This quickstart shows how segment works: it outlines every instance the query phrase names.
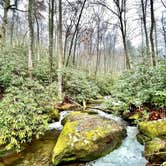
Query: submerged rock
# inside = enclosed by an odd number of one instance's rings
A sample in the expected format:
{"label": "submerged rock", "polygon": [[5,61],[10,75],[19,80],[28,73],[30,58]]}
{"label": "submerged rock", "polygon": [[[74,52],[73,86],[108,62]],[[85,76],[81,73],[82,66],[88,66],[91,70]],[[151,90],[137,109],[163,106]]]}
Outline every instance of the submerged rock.
{"label": "submerged rock", "polygon": [[114,121],[112,120],[105,119],[97,115],[90,115],[86,113],[77,112],[73,112],[66,118],[65,125],[59,137],[56,145],[54,148],[53,152],[52,161],[54,165],[58,165],[60,163],[68,162],[77,160],[78,161],[90,161],[98,158],[107,154],[116,148],[121,144],[121,142],[126,135],[126,129],[122,126],[121,126]]}

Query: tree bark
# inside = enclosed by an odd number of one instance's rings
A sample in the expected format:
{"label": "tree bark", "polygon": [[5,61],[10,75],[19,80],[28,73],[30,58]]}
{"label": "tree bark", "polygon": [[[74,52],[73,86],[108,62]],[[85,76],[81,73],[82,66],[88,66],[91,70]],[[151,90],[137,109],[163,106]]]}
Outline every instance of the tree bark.
{"label": "tree bark", "polygon": [[2,21],[2,38],[5,43],[6,39],[6,34],[7,28],[7,24],[8,20],[7,22],[8,18],[8,13],[10,4],[10,0],[4,0],[4,13]]}
{"label": "tree bark", "polygon": [[151,23],[150,36],[151,50],[152,64],[154,66],[156,66],[155,49],[154,40],[154,35],[155,21],[154,13],[153,0],[150,0],[150,4],[151,18]]}
{"label": "tree bark", "polygon": [[95,78],[97,75],[98,69],[99,65],[98,67],[99,63],[99,44],[100,40],[99,42],[100,34],[100,18],[98,18],[97,29],[97,56],[95,70]]}
{"label": "tree bark", "polygon": [[54,26],[54,0],[49,0],[49,55],[50,71],[50,83],[52,83],[53,79],[53,42],[54,34],[53,36]]}
{"label": "tree bark", "polygon": [[162,17],[161,21],[162,25],[163,34],[165,46],[165,55],[166,53],[166,25],[164,24],[164,20],[165,18],[166,19],[165,17],[164,19],[164,12],[163,14],[162,12]]}
{"label": "tree bark", "polygon": [[33,7],[34,3],[33,5],[33,0],[29,0],[28,9],[28,19],[29,35],[29,46],[28,61],[28,70],[29,76],[32,80],[32,77],[33,63],[32,58],[34,53],[33,49],[35,48],[33,48],[34,44],[34,24],[33,11]]}
{"label": "tree bark", "polygon": [[79,31],[77,31],[75,39],[74,47],[73,56],[73,67],[75,65],[76,59],[76,54],[77,44]]}
{"label": "tree bark", "polygon": [[59,18],[58,33],[58,95],[59,99],[62,99],[62,62],[63,64],[62,59],[63,54],[62,39],[62,0],[59,0]]}
{"label": "tree bark", "polygon": [[150,52],[149,41],[147,27],[147,18],[146,20],[147,14],[146,10],[147,8],[147,0],[145,0],[145,3],[144,0],[141,0],[142,15],[143,24],[145,36],[146,48],[146,53],[149,60],[150,58]]}

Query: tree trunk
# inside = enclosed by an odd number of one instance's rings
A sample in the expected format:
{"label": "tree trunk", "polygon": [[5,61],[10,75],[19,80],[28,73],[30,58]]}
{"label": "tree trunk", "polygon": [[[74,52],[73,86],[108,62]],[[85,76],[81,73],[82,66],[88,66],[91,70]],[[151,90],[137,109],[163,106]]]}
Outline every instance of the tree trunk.
{"label": "tree trunk", "polygon": [[66,56],[67,46],[68,38],[68,34],[70,30],[69,31],[69,27],[68,26],[66,31],[65,38],[64,47],[63,58],[65,63]]}
{"label": "tree trunk", "polygon": [[157,25],[155,20],[155,43],[156,55],[156,59],[158,62],[158,54],[159,52],[158,47],[158,43],[157,30]]}
{"label": "tree trunk", "polygon": [[147,27],[147,23],[146,18],[147,14],[146,10],[147,6],[147,0],[145,0],[145,2],[144,4],[144,0],[141,0],[142,13],[142,17],[144,30],[145,35],[146,49],[146,53],[148,58],[150,59],[150,52],[149,41]]}
{"label": "tree trunk", "polygon": [[53,79],[53,42],[54,34],[53,36],[54,26],[54,0],[49,0],[49,55],[50,71],[50,83],[52,83]]}
{"label": "tree trunk", "polygon": [[124,27],[123,23],[123,19],[122,18],[118,19],[120,20],[120,25],[121,29],[120,27],[121,31],[122,39],[124,48],[125,58],[126,63],[124,64],[126,64],[126,68],[129,69],[131,68],[130,63],[128,52],[127,44],[126,33],[126,29],[125,31],[126,27]]}
{"label": "tree trunk", "polygon": [[36,15],[35,16],[36,24],[37,38],[37,44],[41,43],[40,42],[40,28],[38,19]]}
{"label": "tree trunk", "polygon": [[29,46],[28,61],[28,69],[29,77],[32,78],[33,62],[32,60],[33,54],[34,38],[34,28],[33,24],[34,26],[33,11],[33,0],[29,0],[28,9],[28,18],[29,34]]}
{"label": "tree trunk", "polygon": [[59,18],[58,33],[58,95],[59,99],[62,99],[62,62],[63,64],[62,59],[63,54],[62,41],[62,0],[59,0]]}
{"label": "tree trunk", "polygon": [[6,37],[7,26],[8,12],[10,4],[10,0],[4,0],[4,13],[2,21],[2,38],[4,41],[5,43]]}
{"label": "tree trunk", "polygon": [[164,13],[162,13],[162,20],[161,18],[162,26],[163,34],[165,46],[165,55],[166,53],[166,28],[164,22],[165,17],[164,19]]}
{"label": "tree trunk", "polygon": [[150,4],[151,18],[151,22],[150,37],[151,48],[151,52],[152,62],[153,66],[156,66],[155,49],[154,42],[154,34],[155,22],[154,13],[153,0],[150,0]]}
{"label": "tree trunk", "polygon": [[[128,48],[127,48],[127,41],[126,41],[126,36],[124,34],[122,34],[122,38],[123,38],[123,46],[124,46],[125,57],[126,57],[126,68],[129,69],[132,67],[130,66],[130,60],[129,61]],[[123,32],[122,32],[123,33]]]}
{"label": "tree trunk", "polygon": [[10,36],[10,40],[11,46],[13,44],[13,40],[14,30],[14,24],[16,20],[15,19],[16,15],[16,11],[17,10],[13,9],[12,21],[11,26],[11,30],[10,34],[11,32]]}
{"label": "tree trunk", "polygon": [[97,56],[95,70],[95,78],[97,75],[98,69],[99,65],[98,67],[99,63],[99,42],[100,32],[100,28],[99,30],[100,26],[100,20],[98,17],[98,21],[97,32]]}
{"label": "tree trunk", "polygon": [[77,44],[79,31],[77,31],[75,39],[74,47],[73,56],[73,67],[75,64],[76,58],[76,54]]}

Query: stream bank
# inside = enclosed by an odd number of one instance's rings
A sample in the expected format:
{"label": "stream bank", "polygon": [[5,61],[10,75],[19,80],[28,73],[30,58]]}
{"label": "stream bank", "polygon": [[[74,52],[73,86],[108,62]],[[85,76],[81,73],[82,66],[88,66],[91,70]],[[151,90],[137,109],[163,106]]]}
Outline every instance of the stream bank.
{"label": "stream bank", "polygon": [[[121,146],[117,149],[111,152],[107,155],[96,160],[88,163],[83,163],[78,162],[66,164],[60,164],[60,166],[83,166],[86,164],[86,166],[121,166],[125,164],[127,166],[145,166],[147,162],[143,155],[144,151],[144,146],[138,143],[136,139],[136,134],[137,136],[138,131],[136,127],[131,127],[126,125],[128,125],[124,120],[119,117],[113,115],[102,111],[97,109],[92,109],[89,111],[93,111],[101,117],[110,120],[114,120],[119,124],[125,126],[127,126],[127,136],[124,140]],[[50,131],[44,136],[40,139],[39,140],[35,140],[30,144],[28,148],[21,153],[18,154],[13,156],[9,156],[1,160],[2,166],[30,166],[28,165],[37,166],[35,165],[42,166],[51,166],[51,158],[53,149],[55,145],[60,132],[56,131],[58,130],[62,130],[63,126],[62,127],[61,121],[72,111],[64,111],[60,113],[60,118],[59,122],[52,123],[49,127],[51,131]]]}

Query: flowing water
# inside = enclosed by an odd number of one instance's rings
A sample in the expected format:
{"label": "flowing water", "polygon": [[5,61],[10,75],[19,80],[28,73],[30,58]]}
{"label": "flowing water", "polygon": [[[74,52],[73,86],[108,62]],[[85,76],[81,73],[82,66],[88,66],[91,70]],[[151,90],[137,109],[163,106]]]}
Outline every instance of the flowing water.
{"label": "flowing water", "polygon": [[[132,127],[127,125],[127,124],[124,120],[119,117],[104,112],[96,109],[90,109],[95,112],[100,116],[108,119],[112,119],[119,123],[119,124],[123,125],[127,126],[127,130],[127,136],[120,147],[107,155],[107,156],[98,159],[85,164],[76,163],[72,164],[68,164],[71,166],[78,166],[82,165],[91,166],[145,166],[147,162],[145,158],[143,156],[144,147],[136,141],[136,136],[138,132],[137,127]],[[9,156],[5,158],[3,158],[2,163],[0,160],[0,165],[7,166],[50,166],[51,164],[51,153],[54,147],[59,134],[59,133],[54,131],[54,129],[59,130],[59,131],[63,129],[61,122],[71,111],[64,111],[60,113],[60,118],[59,122],[56,122],[49,125],[49,130],[48,134],[47,134],[39,140],[37,140],[33,141],[31,145],[23,152],[19,154],[15,154],[14,156]]]}
{"label": "flowing water", "polygon": [[51,130],[55,129],[59,131],[63,129],[63,125],[61,123],[64,118],[70,113],[72,112],[70,111],[62,111],[64,112],[60,112],[60,118],[58,122],[56,122],[49,124],[49,130]]}
{"label": "flowing water", "polygon": [[[143,157],[144,147],[144,146],[139,143],[136,138],[137,133],[138,135],[138,131],[137,127],[135,127],[127,126],[127,136],[120,147],[107,155],[108,156],[103,157],[91,162],[87,163],[86,166],[127,166],[145,166],[147,162],[147,160]],[[127,125],[127,123],[121,118],[104,112],[96,109],[93,109],[94,111],[98,113],[98,115],[99,115],[108,119],[112,119],[116,121],[118,123],[122,125]]]}
{"label": "flowing water", "polygon": [[127,130],[127,136],[120,147],[107,155],[94,161],[87,163],[86,166],[145,166],[147,162],[147,161],[143,156],[144,147],[137,142],[136,137],[136,136],[138,132],[137,127],[129,127],[128,125]]}

